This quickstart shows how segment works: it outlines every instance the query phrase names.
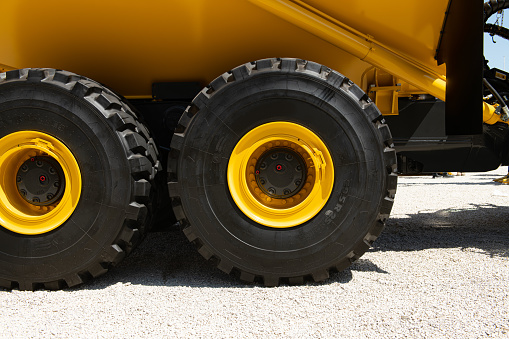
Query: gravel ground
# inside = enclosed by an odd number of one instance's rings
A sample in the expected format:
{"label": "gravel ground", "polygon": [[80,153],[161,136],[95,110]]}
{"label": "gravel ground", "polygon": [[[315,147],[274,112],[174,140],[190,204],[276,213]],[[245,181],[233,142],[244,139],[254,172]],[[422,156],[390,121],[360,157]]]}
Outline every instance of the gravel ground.
{"label": "gravel ground", "polygon": [[203,337],[324,338],[329,337],[352,338],[477,338],[482,337],[509,338],[509,186],[491,182],[506,173],[505,167],[496,171],[449,178],[401,177],[392,217],[375,246],[348,270],[335,274],[325,283],[267,288],[240,283],[212,267],[197,254],[180,232],[154,233],[125,261],[106,275],[80,288],[54,292],[0,291],[0,337],[151,337]]}

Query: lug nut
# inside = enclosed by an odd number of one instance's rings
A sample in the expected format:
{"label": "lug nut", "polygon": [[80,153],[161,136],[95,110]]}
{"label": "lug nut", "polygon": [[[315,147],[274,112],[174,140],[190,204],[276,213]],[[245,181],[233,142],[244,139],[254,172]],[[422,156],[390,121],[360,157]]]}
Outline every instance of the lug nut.
{"label": "lug nut", "polygon": [[266,169],[267,166],[265,162],[263,162],[262,164],[261,162],[260,169],[262,170]]}
{"label": "lug nut", "polygon": [[34,197],[32,200],[33,202],[38,203],[40,202],[40,199],[38,197]]}
{"label": "lug nut", "polygon": [[287,195],[291,193],[291,191],[287,189],[286,188],[283,192],[284,195]]}
{"label": "lug nut", "polygon": [[301,180],[296,180],[295,183],[296,186],[299,186],[301,184]]}
{"label": "lug nut", "polygon": [[51,174],[55,174],[56,172],[54,168],[52,167],[49,168],[49,173]]}
{"label": "lug nut", "polygon": [[48,194],[47,197],[48,200],[50,200],[55,196],[52,194]]}
{"label": "lug nut", "polygon": [[19,191],[21,195],[26,196],[27,193],[26,190],[23,189]]}
{"label": "lug nut", "polygon": [[53,186],[55,187],[59,187],[60,185],[58,181],[57,181],[55,182],[54,182]]}
{"label": "lug nut", "polygon": [[38,167],[42,167],[43,163],[42,161],[38,160],[37,159],[36,164]]}
{"label": "lug nut", "polygon": [[21,167],[21,169],[24,173],[25,172],[28,170],[28,166],[25,164],[24,163]]}
{"label": "lug nut", "polygon": [[278,158],[278,153],[274,153],[271,155],[271,159],[275,159],[274,160]]}
{"label": "lug nut", "polygon": [[296,165],[296,170],[299,171],[303,170],[302,169],[302,168],[299,164],[297,167]]}
{"label": "lug nut", "polygon": [[293,156],[291,154],[287,154],[286,157],[285,157],[287,161],[292,161],[293,160]]}
{"label": "lug nut", "polygon": [[275,189],[271,187],[272,188],[269,188],[268,192],[273,195],[277,194],[276,193],[276,190]]}
{"label": "lug nut", "polygon": [[262,177],[260,180],[260,182],[263,186],[266,182]]}
{"label": "lug nut", "polygon": [[18,182],[18,183],[22,181],[22,178],[19,176],[16,177],[16,182]]}

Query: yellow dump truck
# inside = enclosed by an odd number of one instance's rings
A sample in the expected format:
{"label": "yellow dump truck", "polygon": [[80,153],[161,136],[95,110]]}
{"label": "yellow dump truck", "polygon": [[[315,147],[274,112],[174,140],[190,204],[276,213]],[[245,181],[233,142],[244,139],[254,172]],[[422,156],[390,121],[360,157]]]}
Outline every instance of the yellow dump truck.
{"label": "yellow dump truck", "polygon": [[235,0],[69,1],[3,0],[0,27],[0,237],[0,286],[10,289],[69,288],[104,273],[124,258],[148,232],[178,224],[200,253],[223,271],[246,281],[272,286],[325,280],[331,271],[344,270],[369,249],[384,227],[395,198],[398,175],[454,171],[487,171],[509,163],[507,94],[509,86],[506,72],[489,68],[483,57],[483,30],[503,36],[504,27],[484,25],[488,16],[509,6],[504,0],[470,1],[451,0],[418,1]]}

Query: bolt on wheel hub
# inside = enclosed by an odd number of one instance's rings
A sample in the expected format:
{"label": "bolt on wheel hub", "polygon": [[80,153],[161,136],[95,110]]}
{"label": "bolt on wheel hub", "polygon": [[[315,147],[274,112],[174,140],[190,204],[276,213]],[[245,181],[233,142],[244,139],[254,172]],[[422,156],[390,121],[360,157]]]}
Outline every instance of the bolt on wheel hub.
{"label": "bolt on wheel hub", "polygon": [[54,160],[50,157],[46,156],[41,156],[37,157],[32,157],[24,162],[19,169],[16,176],[16,183],[18,191],[23,199],[29,203],[39,206],[49,206],[56,202],[62,197],[65,187],[65,181],[63,172],[61,166]]}
{"label": "bolt on wheel hub", "polygon": [[277,148],[263,154],[258,161],[255,167],[255,176],[258,186],[262,192],[272,198],[280,199],[284,199],[295,195],[304,185],[306,177],[306,166],[305,162],[299,154],[290,148]]}

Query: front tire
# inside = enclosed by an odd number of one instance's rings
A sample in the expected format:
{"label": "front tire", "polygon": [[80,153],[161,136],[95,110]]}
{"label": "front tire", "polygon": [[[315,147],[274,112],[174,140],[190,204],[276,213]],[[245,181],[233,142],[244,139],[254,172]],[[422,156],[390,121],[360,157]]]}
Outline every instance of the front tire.
{"label": "front tire", "polygon": [[318,64],[296,59],[267,59],[240,66],[216,79],[196,97],[183,115],[172,140],[172,152],[169,161],[170,189],[175,213],[188,237],[206,259],[215,258],[219,268],[227,273],[237,272],[242,280],[249,281],[260,279],[268,286],[278,285],[282,279],[292,283],[303,283],[308,276],[317,281],[327,279],[330,270],[343,270],[364,253],[380,233],[391,210],[396,189],[396,158],[390,133],[378,110],[360,88],[338,73]]}
{"label": "front tire", "polygon": [[150,220],[154,178],[159,164],[155,147],[146,128],[137,120],[137,116],[121,98],[105,87],[89,79],[67,72],[49,69],[23,69],[0,74],[0,148],[3,152],[0,162],[4,177],[0,183],[0,286],[25,290],[41,288],[56,289],[78,285],[87,279],[99,276],[125,257],[141,239]]}

